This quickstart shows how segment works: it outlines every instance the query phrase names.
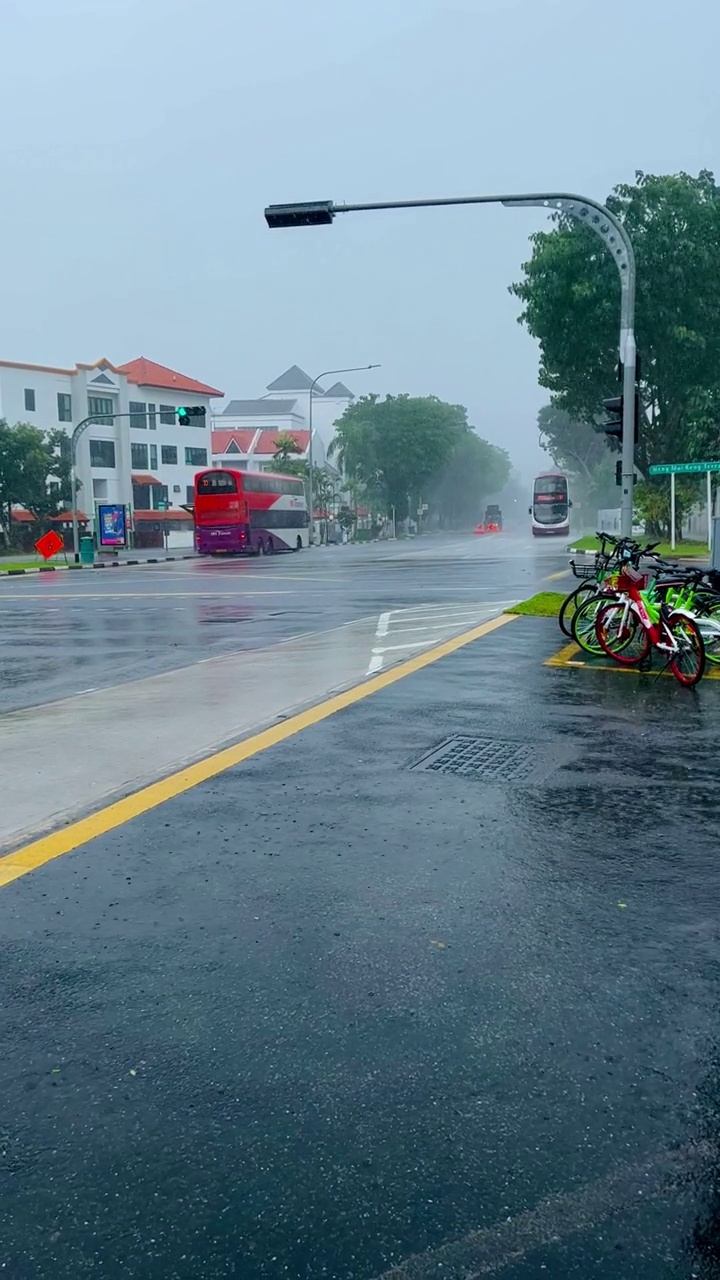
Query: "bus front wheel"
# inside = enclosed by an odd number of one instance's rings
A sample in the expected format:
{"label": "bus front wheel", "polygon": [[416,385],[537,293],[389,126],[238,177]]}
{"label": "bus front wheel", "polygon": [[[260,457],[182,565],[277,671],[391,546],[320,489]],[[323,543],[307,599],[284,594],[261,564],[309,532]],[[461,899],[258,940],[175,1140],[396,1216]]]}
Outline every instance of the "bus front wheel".
{"label": "bus front wheel", "polygon": [[299,552],[302,548],[302,540],[300,536],[298,536],[296,540],[296,545],[295,550]]}
{"label": "bus front wheel", "polygon": [[264,556],[265,552],[265,548],[264,543],[262,539],[260,539],[257,546],[256,554],[259,556]]}

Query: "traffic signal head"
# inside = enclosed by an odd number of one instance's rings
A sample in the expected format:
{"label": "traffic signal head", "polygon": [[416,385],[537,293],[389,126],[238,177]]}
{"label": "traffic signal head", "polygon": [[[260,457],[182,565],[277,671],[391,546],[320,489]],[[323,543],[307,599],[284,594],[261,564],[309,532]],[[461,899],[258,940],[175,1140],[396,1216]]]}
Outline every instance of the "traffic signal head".
{"label": "traffic signal head", "polygon": [[600,430],[608,436],[611,449],[616,450],[621,447],[623,426],[623,396],[602,400],[603,408],[608,415],[609,421],[601,426]]}
{"label": "traffic signal head", "polygon": [[189,425],[189,419],[193,417],[206,417],[206,408],[203,406],[189,406],[187,407],[178,407],[176,411],[179,425],[184,426]]}

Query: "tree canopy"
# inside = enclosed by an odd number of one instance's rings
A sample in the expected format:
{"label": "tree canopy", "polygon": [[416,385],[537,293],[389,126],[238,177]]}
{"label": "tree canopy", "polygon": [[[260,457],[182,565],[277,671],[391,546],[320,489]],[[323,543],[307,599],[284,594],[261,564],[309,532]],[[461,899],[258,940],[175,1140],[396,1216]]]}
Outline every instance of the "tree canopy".
{"label": "tree canopy", "polygon": [[[697,176],[636,174],[636,183],[617,185],[605,204],[624,223],[634,246],[637,268],[636,334],[642,365],[641,393],[644,410],[637,461],[643,472],[649,463],[690,460],[720,448],[720,308],[720,191],[711,172],[703,170]],[[574,423],[591,427],[602,415],[602,400],[618,393],[619,280],[615,262],[592,231],[559,214],[554,229],[532,235],[532,257],[523,266],[524,278],[509,288],[524,303],[520,321],[540,343],[540,383],[550,391],[553,408],[566,411]],[[572,452],[581,454],[589,438],[579,432]]]}
{"label": "tree canopy", "polygon": [[537,422],[541,444],[557,466],[577,479],[583,503],[596,508],[615,505],[616,495],[614,472],[614,460],[617,455],[611,454],[606,445],[604,436],[585,423],[577,420],[556,404],[550,403],[539,410]]}
{"label": "tree canopy", "polygon": [[39,518],[56,512],[61,502],[70,500],[69,438],[60,430],[45,432],[30,424],[22,423],[10,426],[5,419],[0,419],[0,522],[8,535],[11,529],[11,510],[13,506],[22,506],[30,510]]}
{"label": "tree canopy", "polygon": [[468,423],[465,407],[447,403],[434,396],[412,397],[407,394],[380,398],[376,395],[365,396],[348,406],[338,423],[330,454],[336,457],[349,483],[364,492],[369,502],[388,513],[393,506],[398,514],[408,515],[422,501],[433,505],[440,516],[453,523],[476,518],[481,499],[501,488],[511,471],[507,454],[476,435]]}

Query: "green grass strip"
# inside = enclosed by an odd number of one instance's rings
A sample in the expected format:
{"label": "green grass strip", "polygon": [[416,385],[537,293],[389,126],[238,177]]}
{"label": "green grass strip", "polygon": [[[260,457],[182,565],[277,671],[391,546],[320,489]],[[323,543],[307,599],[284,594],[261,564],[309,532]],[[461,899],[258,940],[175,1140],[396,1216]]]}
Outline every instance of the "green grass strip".
{"label": "green grass strip", "polygon": [[528,599],[506,609],[505,613],[529,616],[557,618],[561,605],[567,593],[549,592],[540,592]]}

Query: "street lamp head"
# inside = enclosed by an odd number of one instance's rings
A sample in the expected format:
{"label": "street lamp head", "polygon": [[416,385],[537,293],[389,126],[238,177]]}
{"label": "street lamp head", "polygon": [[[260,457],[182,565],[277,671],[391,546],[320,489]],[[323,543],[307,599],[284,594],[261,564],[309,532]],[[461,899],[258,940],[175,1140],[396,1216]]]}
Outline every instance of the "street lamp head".
{"label": "street lamp head", "polygon": [[317,201],[302,203],[271,205],[265,209],[264,214],[268,227],[272,229],[302,226],[328,225],[332,223],[334,216],[334,207],[332,201]]}

